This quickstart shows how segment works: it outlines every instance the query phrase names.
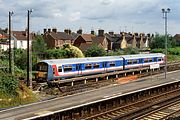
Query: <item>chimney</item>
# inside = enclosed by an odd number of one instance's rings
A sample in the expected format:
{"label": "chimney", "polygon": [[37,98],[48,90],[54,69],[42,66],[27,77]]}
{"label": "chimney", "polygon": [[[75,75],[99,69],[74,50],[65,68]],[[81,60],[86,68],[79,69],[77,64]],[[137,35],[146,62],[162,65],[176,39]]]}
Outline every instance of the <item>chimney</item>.
{"label": "chimney", "polygon": [[91,30],[91,34],[94,35],[95,35],[95,34],[94,30]]}
{"label": "chimney", "polygon": [[79,29],[77,32],[77,34],[82,34],[82,29]]}
{"label": "chimney", "polygon": [[150,33],[148,33],[147,36],[150,37]]}
{"label": "chimney", "polygon": [[52,31],[56,33],[57,33],[57,29],[55,28],[53,28]]}
{"label": "chimney", "polygon": [[64,32],[68,34],[71,34],[71,30],[69,29],[65,29]]}
{"label": "chimney", "polygon": [[49,27],[48,30],[49,34],[51,31],[51,29]]}
{"label": "chimney", "polygon": [[47,31],[47,30],[45,27],[44,31],[44,35]]}
{"label": "chimney", "polygon": [[100,29],[98,31],[98,36],[104,36],[104,30]]}
{"label": "chimney", "polygon": [[138,33],[134,33],[136,37],[137,35],[138,37]]}
{"label": "chimney", "polygon": [[110,35],[114,35],[114,32],[112,31],[109,32]]}

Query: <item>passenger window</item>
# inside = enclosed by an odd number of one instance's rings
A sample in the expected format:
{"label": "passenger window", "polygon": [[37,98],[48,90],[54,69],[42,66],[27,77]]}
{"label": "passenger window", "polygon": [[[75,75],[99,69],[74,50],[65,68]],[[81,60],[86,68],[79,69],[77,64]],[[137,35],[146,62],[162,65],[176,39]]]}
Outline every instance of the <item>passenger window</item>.
{"label": "passenger window", "polygon": [[138,60],[133,60],[133,64],[137,64],[138,62]]}
{"label": "passenger window", "polygon": [[92,64],[86,64],[85,67],[85,69],[91,69],[92,68]]}
{"label": "passenger window", "polygon": [[158,58],[158,61],[162,61],[162,58]]}
{"label": "passenger window", "polygon": [[152,62],[152,58],[151,59],[150,57],[149,62]]}
{"label": "passenger window", "polygon": [[110,62],[109,65],[111,67],[115,66],[115,62]]}
{"label": "passenger window", "polygon": [[65,65],[64,68],[64,72],[68,72],[72,71],[72,66],[70,65]]}
{"label": "passenger window", "polygon": [[145,60],[144,58],[144,63],[147,63],[148,61],[147,57]]}
{"label": "passenger window", "polygon": [[58,72],[62,72],[62,67],[60,65],[58,68]]}
{"label": "passenger window", "polygon": [[132,64],[132,60],[128,60],[127,63],[128,64]]}
{"label": "passenger window", "polygon": [[100,64],[99,66],[99,63],[95,63],[94,66],[94,68],[99,68]]}
{"label": "passenger window", "polygon": [[55,74],[55,68],[53,68],[53,74]]}
{"label": "passenger window", "polygon": [[142,63],[143,63],[143,59],[140,59],[139,62]]}

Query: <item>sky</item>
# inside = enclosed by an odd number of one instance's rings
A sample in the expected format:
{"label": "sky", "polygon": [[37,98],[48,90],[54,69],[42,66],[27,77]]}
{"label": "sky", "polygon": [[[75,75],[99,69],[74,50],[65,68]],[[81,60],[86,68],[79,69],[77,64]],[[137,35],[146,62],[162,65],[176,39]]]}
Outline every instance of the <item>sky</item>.
{"label": "sky", "polygon": [[113,31],[118,34],[120,31],[131,32],[155,33],[164,34],[164,21],[163,17],[162,8],[169,8],[172,10],[168,14],[168,34],[173,35],[180,32],[180,0],[0,0],[0,28],[6,28],[8,25],[8,12],[13,10],[12,21],[12,30],[24,30],[27,26],[27,10],[33,9],[33,11],[30,16],[30,30],[33,32],[38,32],[42,33],[44,28],[57,28],[58,31],[64,31],[64,29],[70,29],[75,32],[81,28],[83,31],[83,33],[89,33],[93,29],[96,33],[98,29],[104,29],[106,32]]}

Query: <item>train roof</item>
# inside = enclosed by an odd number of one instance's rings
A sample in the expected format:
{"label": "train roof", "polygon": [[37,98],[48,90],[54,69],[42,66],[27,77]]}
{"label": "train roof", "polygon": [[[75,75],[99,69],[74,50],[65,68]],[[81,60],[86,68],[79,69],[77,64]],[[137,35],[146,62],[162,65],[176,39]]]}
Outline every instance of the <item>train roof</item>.
{"label": "train roof", "polygon": [[161,53],[152,53],[150,54],[141,54],[127,55],[122,55],[123,58],[128,59],[132,59],[141,58],[145,58],[158,57],[164,57],[165,55]]}
{"label": "train roof", "polygon": [[123,60],[123,58],[128,59],[144,58],[157,57],[162,57],[166,55],[159,53],[154,53],[152,54],[142,54],[128,55],[114,56],[110,56],[96,57],[92,57],[80,58],[76,58],[60,59],[55,59],[43,60],[39,62],[44,62],[50,65],[56,64],[60,65],[67,64],[72,64],[85,63],[100,62],[112,61],[119,60]]}
{"label": "train roof", "polygon": [[58,65],[66,64],[70,64],[85,63],[99,62],[112,61],[118,60],[122,60],[124,59],[120,56],[106,56],[102,57],[94,57],[80,58],[76,58],[62,59],[57,59],[43,60],[39,62],[44,62],[51,65],[54,64],[60,64]]}

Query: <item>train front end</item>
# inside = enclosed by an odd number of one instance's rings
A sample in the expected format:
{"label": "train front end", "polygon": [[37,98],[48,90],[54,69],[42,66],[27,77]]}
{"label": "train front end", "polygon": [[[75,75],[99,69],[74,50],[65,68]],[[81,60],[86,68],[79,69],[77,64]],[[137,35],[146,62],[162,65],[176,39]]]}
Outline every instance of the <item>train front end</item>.
{"label": "train front end", "polygon": [[48,64],[44,62],[39,62],[38,64],[37,62],[36,69],[36,74],[35,75],[36,81],[47,81],[48,79]]}

